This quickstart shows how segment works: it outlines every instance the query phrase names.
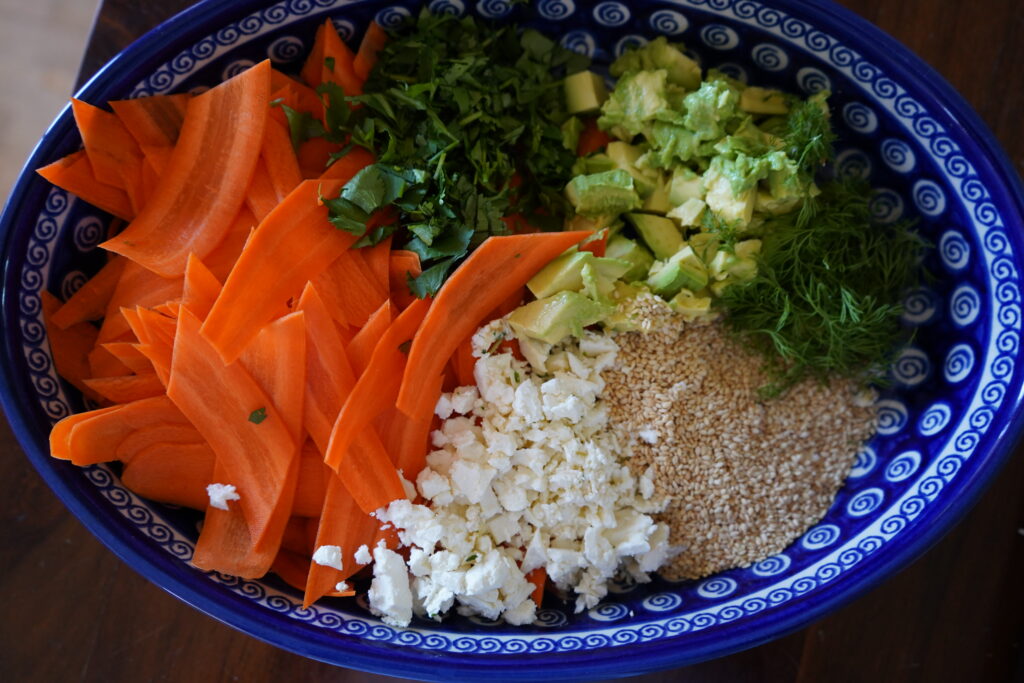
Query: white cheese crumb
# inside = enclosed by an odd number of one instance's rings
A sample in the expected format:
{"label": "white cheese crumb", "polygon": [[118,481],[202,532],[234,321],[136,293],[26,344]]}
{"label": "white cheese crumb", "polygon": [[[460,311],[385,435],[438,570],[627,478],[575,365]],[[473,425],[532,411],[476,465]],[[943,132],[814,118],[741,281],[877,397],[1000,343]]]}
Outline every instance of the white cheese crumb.
{"label": "white cheese crumb", "polygon": [[335,586],[335,591],[340,593],[345,592],[351,590],[351,588],[348,583],[344,581],[339,581]]}
{"label": "white cheese crumb", "polygon": [[371,610],[375,614],[381,617],[384,622],[392,626],[405,627],[411,622],[413,601],[405,562],[402,556],[384,547],[378,547],[373,551],[374,567],[374,574],[367,596]]}
{"label": "white cheese crumb", "polygon": [[238,494],[235,486],[230,484],[211,483],[206,488],[211,507],[223,510],[229,510],[228,501],[240,500],[240,495]]}
{"label": "white cheese crumb", "polygon": [[363,544],[358,548],[354,554],[354,559],[357,565],[369,565],[372,561],[372,556],[367,545]]}
{"label": "white cheese crumb", "polygon": [[343,570],[343,562],[341,548],[336,545],[322,545],[315,550],[312,557],[313,562],[320,565],[334,568],[338,570]]}
{"label": "white cheese crumb", "polygon": [[637,432],[638,438],[645,443],[651,445],[655,445],[660,439],[660,432],[653,429],[642,429]]}

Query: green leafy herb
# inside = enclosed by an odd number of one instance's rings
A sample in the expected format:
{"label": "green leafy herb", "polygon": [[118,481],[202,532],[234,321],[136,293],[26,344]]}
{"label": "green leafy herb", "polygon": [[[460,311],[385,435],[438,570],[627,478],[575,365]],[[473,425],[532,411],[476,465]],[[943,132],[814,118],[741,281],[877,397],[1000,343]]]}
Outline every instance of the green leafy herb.
{"label": "green leafy herb", "polygon": [[324,63],[327,69],[333,73],[335,68],[335,57],[327,57],[324,59]]}
{"label": "green leafy herb", "polygon": [[302,144],[310,138],[321,137],[325,134],[325,130],[321,122],[307,112],[299,112],[279,101],[274,106],[279,106],[283,109],[288,123],[291,141],[297,153]]}
{"label": "green leafy herb", "polygon": [[267,412],[265,407],[261,407],[251,412],[247,420],[255,424],[259,424],[263,422],[267,417]]}
{"label": "green leafy herb", "polygon": [[[562,48],[536,31],[509,26],[496,28],[473,19],[431,14],[425,10],[386,44],[364,88],[364,95],[347,98],[338,86],[327,84],[317,89],[327,104],[325,138],[338,143],[365,147],[375,153],[379,162],[348,182],[338,200],[327,202],[333,224],[362,236],[366,220],[372,212],[389,205],[398,209],[405,247],[419,254],[424,272],[410,281],[410,290],[418,297],[433,295],[458,263],[487,236],[508,233],[504,218],[517,213],[539,229],[559,229],[571,209],[561,191],[570,177],[576,151],[567,147],[577,133],[565,109],[560,78],[586,67],[589,60]],[[306,121],[296,121],[293,139],[314,130]],[[372,237],[356,243],[360,246],[374,243]]]}
{"label": "green leafy herb", "polygon": [[764,354],[774,380],[762,390],[767,395],[777,395],[810,374],[823,379],[831,373],[874,382],[885,382],[884,372],[903,335],[899,320],[902,295],[919,279],[921,259],[929,245],[906,222],[883,226],[873,223],[868,203],[869,189],[862,181],[829,182],[816,200],[812,221],[802,211],[776,217],[767,221],[757,275],[752,281],[727,288],[719,302],[726,308],[728,324],[752,346]]}
{"label": "green leafy herb", "polygon": [[470,563],[470,562],[474,562],[478,558],[478,554],[471,554],[465,558],[465,562]]}
{"label": "green leafy herb", "polygon": [[412,340],[406,340],[398,345],[398,350],[404,354],[408,354],[411,348]]}

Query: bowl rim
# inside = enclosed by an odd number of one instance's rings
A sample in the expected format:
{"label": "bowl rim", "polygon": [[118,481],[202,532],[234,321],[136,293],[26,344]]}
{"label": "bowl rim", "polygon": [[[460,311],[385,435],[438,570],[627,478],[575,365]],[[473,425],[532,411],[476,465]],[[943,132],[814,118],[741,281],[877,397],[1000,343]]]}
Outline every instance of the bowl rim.
{"label": "bowl rim", "polygon": [[[985,461],[959,483],[957,496],[935,509],[931,525],[878,561],[869,572],[861,572],[842,589],[819,594],[814,604],[779,615],[766,614],[754,627],[717,639],[713,645],[681,653],[661,642],[628,646],[631,657],[623,657],[623,649],[590,650],[550,659],[541,654],[499,658],[446,652],[442,655],[331,633],[313,640],[278,628],[273,621],[249,610],[239,611],[219,594],[214,584],[197,584],[190,573],[170,571],[149,556],[146,545],[123,531],[116,517],[86,505],[61,473],[56,462],[32,439],[27,391],[19,391],[10,370],[13,354],[7,320],[0,320],[4,333],[3,368],[0,372],[0,403],[21,447],[47,484],[88,530],[136,572],[205,614],[268,643],[326,663],[378,673],[432,679],[479,674],[501,679],[521,677],[526,671],[544,678],[573,679],[633,675],[686,665],[751,648],[801,628],[867,592],[925,552],[943,536],[972,508],[989,482],[1004,465],[1024,434],[1024,405],[1020,386],[1011,400],[1008,419],[998,428],[993,426],[992,447]],[[944,107],[979,147],[982,156],[973,160],[1002,181],[1000,207],[1014,209],[1017,218],[1024,216],[1024,185],[989,128],[941,75],[893,38],[863,18],[829,0],[768,0],[767,4],[795,14],[815,13],[826,30],[842,33],[844,41],[869,56],[885,53],[886,71],[927,93],[932,103]],[[145,73],[138,64],[158,62],[218,27],[268,4],[267,0],[202,0],[144,34],[103,66],[74,95],[86,100],[118,83],[136,83]],[[71,124],[70,106],[65,106],[31,153],[16,182],[0,217],[0,248],[4,254],[3,283],[10,282],[12,264],[7,251],[20,208],[31,187],[34,169],[44,162]],[[1020,223],[1005,225],[1006,230],[1020,232]],[[4,300],[11,295],[4,284]]]}

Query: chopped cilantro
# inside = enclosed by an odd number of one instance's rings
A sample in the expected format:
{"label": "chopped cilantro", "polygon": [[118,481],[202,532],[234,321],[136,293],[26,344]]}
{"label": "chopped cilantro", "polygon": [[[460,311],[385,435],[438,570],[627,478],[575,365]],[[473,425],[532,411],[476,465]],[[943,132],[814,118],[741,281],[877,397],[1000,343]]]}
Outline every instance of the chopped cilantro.
{"label": "chopped cilantro", "polygon": [[407,340],[398,345],[398,350],[404,354],[408,354],[411,348],[412,340]]}
{"label": "chopped cilantro", "polygon": [[334,72],[335,66],[335,57],[326,57],[324,60],[324,64],[329,71]]}
{"label": "chopped cilantro", "polygon": [[267,417],[267,412],[265,407],[262,407],[252,411],[248,417],[248,421],[249,421],[255,424],[259,424],[263,422]]}

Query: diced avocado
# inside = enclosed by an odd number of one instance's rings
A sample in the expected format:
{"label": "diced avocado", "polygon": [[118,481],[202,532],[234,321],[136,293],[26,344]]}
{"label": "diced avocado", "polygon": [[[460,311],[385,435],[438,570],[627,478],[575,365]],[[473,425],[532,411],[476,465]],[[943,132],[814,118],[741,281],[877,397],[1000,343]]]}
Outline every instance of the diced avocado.
{"label": "diced avocado", "polygon": [[758,157],[776,149],[777,138],[762,132],[749,116],[744,118],[732,133],[715,143],[715,151],[720,154],[742,153],[749,156]]}
{"label": "diced avocado", "polygon": [[564,85],[566,96],[567,111],[571,114],[595,113],[608,98],[608,93],[603,78],[597,74],[590,71],[582,71],[564,78]]}
{"label": "diced avocado", "polygon": [[738,261],[737,256],[733,253],[720,248],[708,263],[708,272],[712,279],[717,280],[724,280],[729,274],[729,269]]}
{"label": "diced avocado", "polygon": [[624,170],[618,169],[610,171],[573,177],[566,187],[566,196],[577,212],[588,217],[613,216],[639,208],[643,204],[635,189],[632,176]]}
{"label": "diced avocado", "polygon": [[787,213],[794,209],[801,201],[801,196],[789,196],[776,199],[769,193],[762,190],[758,190],[754,205],[755,210],[772,215],[779,215]]}
{"label": "diced avocado", "polygon": [[585,175],[609,171],[617,168],[616,163],[603,153],[596,153],[585,157],[581,157],[576,160],[573,165],[572,170],[573,175]]}
{"label": "diced avocado", "polygon": [[627,282],[635,281],[645,277],[654,259],[649,250],[637,242],[621,235],[617,235],[609,239],[606,248],[606,257],[630,263],[630,268],[620,277]]}
{"label": "diced avocado", "polygon": [[637,167],[637,161],[643,153],[643,148],[620,141],[610,141],[606,148],[606,154],[618,168],[629,172],[634,181],[634,186],[641,198],[649,196],[656,188],[660,174],[655,170],[642,169]]}
{"label": "diced avocado", "polygon": [[705,202],[700,199],[691,198],[686,200],[683,204],[673,209],[667,213],[667,217],[677,220],[681,226],[687,227],[700,226],[700,218],[706,206]]}
{"label": "diced avocado", "polygon": [[712,299],[708,296],[700,296],[696,295],[690,290],[686,289],[682,289],[673,297],[669,303],[673,310],[680,314],[687,323],[697,319],[709,317],[712,313],[711,309]]}
{"label": "diced avocado", "polygon": [[579,139],[584,127],[582,122],[577,116],[571,116],[562,124],[561,129],[563,146],[567,149],[575,153],[579,145]]}
{"label": "diced avocado", "polygon": [[687,200],[693,198],[702,199],[704,195],[704,191],[701,177],[688,168],[681,167],[674,170],[669,188],[669,201],[671,205],[676,206],[682,205]]}
{"label": "diced avocado", "polygon": [[622,228],[622,221],[618,219],[616,215],[600,215],[592,217],[588,217],[577,214],[566,220],[565,230],[570,231],[593,231],[608,230],[610,235],[616,233]]}
{"label": "diced avocado", "polygon": [[736,115],[736,108],[739,98],[738,91],[723,80],[703,82],[698,90],[687,95],[684,99],[686,110],[684,125],[689,129],[699,133],[702,140],[716,140],[725,134],[725,125]]}
{"label": "diced avocado", "polygon": [[633,264],[628,260],[607,256],[607,247],[605,257],[595,257],[593,261],[593,266],[598,275],[609,282],[613,282],[622,278],[629,272]]}
{"label": "diced avocado", "polygon": [[701,138],[695,133],[679,123],[660,121],[655,121],[643,132],[651,146],[637,162],[638,166],[645,168],[660,169],[670,169],[679,164],[686,163],[696,159],[700,150]]}
{"label": "diced avocado", "polygon": [[762,242],[760,239],[748,239],[735,244],[734,248],[736,259],[734,263],[727,269],[730,276],[740,281],[746,281],[752,279],[757,273],[757,255],[761,252]]}
{"label": "diced avocado", "polygon": [[535,371],[542,373],[547,373],[546,363],[553,345],[525,335],[517,336],[520,350],[527,361]]}
{"label": "diced avocado", "polygon": [[665,69],[668,74],[668,82],[685,87],[689,90],[696,90],[701,84],[701,69],[695,61],[686,55],[677,47],[669,43],[663,35],[654,40],[639,48],[625,53],[613,62],[610,68],[611,75],[618,77],[625,73],[654,69]]}
{"label": "diced avocado", "polygon": [[707,263],[718,249],[720,241],[717,235],[706,232],[700,232],[691,236],[687,242],[694,250],[703,262]]}
{"label": "diced avocado", "polygon": [[583,285],[582,270],[585,265],[594,259],[594,255],[589,251],[578,251],[574,248],[557,257],[550,262],[527,282],[527,286],[536,298],[543,298],[565,290],[579,291]]}
{"label": "diced avocado", "polygon": [[683,245],[682,235],[672,220],[664,217],[651,214],[628,213],[624,216],[628,222],[635,227],[647,245],[657,258],[667,259],[679,250]]}
{"label": "diced avocado", "polygon": [[789,113],[789,107],[786,95],[778,90],[752,86],[744,89],[740,96],[739,105],[740,109],[749,113],[779,115]]}
{"label": "diced avocado", "polygon": [[668,198],[669,192],[669,183],[663,174],[658,174],[654,189],[644,200],[642,209],[646,212],[665,214],[672,208]]}
{"label": "diced avocado", "polygon": [[695,291],[700,290],[708,284],[708,271],[701,259],[697,256],[692,247],[685,246],[667,260],[663,262],[656,261],[652,267],[647,282],[653,292],[665,298],[670,298],[683,288]]}
{"label": "diced avocado", "polygon": [[662,69],[651,71],[641,71],[623,75],[617,83],[615,89],[601,107],[602,114],[597,124],[603,129],[619,126],[631,136],[639,135],[644,129],[646,123],[673,111],[666,97],[667,72]]}
{"label": "diced avocado", "polygon": [[735,244],[734,250],[738,258],[753,258],[762,251],[762,240],[758,239],[748,239]]}
{"label": "diced avocado", "polygon": [[722,173],[720,161],[722,157],[717,157],[703,177],[703,182],[707,191],[705,197],[708,208],[728,223],[738,222],[741,227],[749,223],[752,217],[757,191],[756,185],[738,195],[734,193],[731,179]]}
{"label": "diced avocado", "polygon": [[604,305],[576,292],[570,291],[563,291],[552,296],[538,299],[515,310],[508,317],[508,322],[518,336],[527,336],[551,344],[556,344],[570,334],[580,336],[584,327],[598,323],[613,310],[610,306]]}
{"label": "diced avocado", "polygon": [[722,296],[726,289],[736,284],[737,284],[737,279],[730,277],[725,278],[727,279],[714,281],[708,286],[713,296],[718,297]]}

